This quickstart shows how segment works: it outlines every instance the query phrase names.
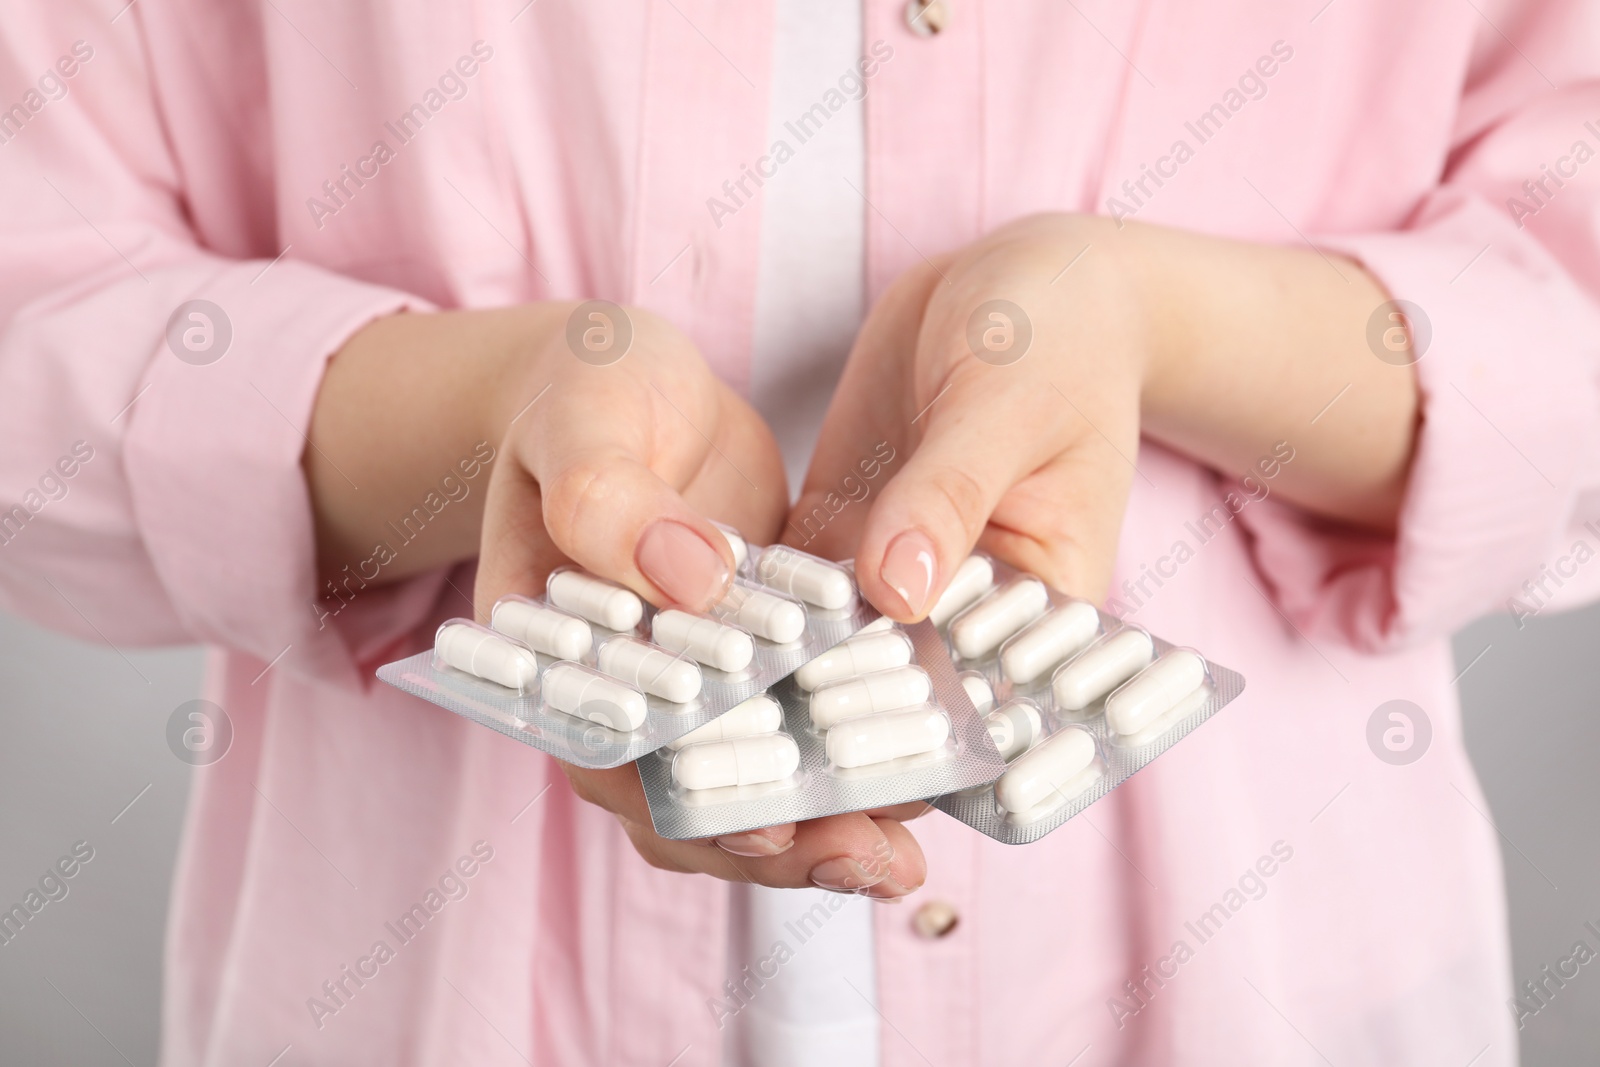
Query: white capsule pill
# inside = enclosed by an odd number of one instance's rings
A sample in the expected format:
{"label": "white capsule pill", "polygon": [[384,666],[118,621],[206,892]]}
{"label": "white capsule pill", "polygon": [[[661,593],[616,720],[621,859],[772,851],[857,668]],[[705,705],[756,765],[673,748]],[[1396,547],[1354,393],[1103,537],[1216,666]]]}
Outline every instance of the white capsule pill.
{"label": "white capsule pill", "polygon": [[1099,616],[1094,607],[1087,602],[1074,601],[1052,611],[1007,642],[1001,653],[1001,665],[1006,678],[1015,685],[1028,685],[1086,646],[1098,634]]}
{"label": "white capsule pill", "polygon": [[905,708],[927,702],[930,692],[930,682],[926,673],[915,667],[903,667],[840,681],[819,688],[811,695],[809,706],[812,723],[820,730],[829,730],[840,722],[886,711]]}
{"label": "white capsule pill", "polygon": [[880,616],[857,631],[857,636],[894,629],[896,624],[894,620],[886,616]]}
{"label": "white capsule pill", "polygon": [[675,609],[664,609],[652,618],[651,633],[654,641],[668,650],[688,655],[699,662],[726,672],[743,671],[754,658],[754,643],[750,636],[742,631],[713,619],[698,616]]}
{"label": "white capsule pill", "polygon": [[645,723],[648,707],[645,697],[639,692],[619,682],[573,663],[563,661],[552,665],[545,673],[542,684],[546,706],[560,712],[599,723],[620,731],[633,731]]}
{"label": "white capsule pill", "polygon": [[598,666],[604,672],[646,692],[675,703],[687,703],[699,695],[702,685],[702,674],[695,662],[632,637],[614,637],[600,647],[597,657]]}
{"label": "white capsule pill", "polygon": [[734,557],[736,571],[744,566],[748,555],[748,544],[742,536],[731,528],[717,524],[717,528],[724,536]]}
{"label": "white capsule pill", "polygon": [[1106,714],[1108,725],[1119,734],[1127,735],[1136,734],[1199,689],[1205,683],[1206,671],[1203,659],[1192,651],[1177,649],[1168,652],[1106,699]]}
{"label": "white capsule pill", "polygon": [[786,644],[797,640],[804,633],[806,621],[805,611],[794,602],[770,593],[736,584],[714,610],[761,637],[776,644]]}
{"label": "white capsule pill", "polygon": [[993,690],[984,676],[975,672],[967,672],[959,676],[962,685],[969,698],[980,715],[987,714],[994,706],[994,695]]}
{"label": "white capsule pill", "polygon": [[1040,736],[1043,728],[1041,716],[1037,708],[1030,700],[1013,700],[985,716],[985,725],[1000,755],[1008,762],[1030,749]]}
{"label": "white capsule pill", "polygon": [[1057,706],[1068,711],[1081,710],[1108,693],[1146,666],[1154,655],[1150,636],[1142,630],[1129,628],[1109,636],[1082,653],[1079,657],[1057,671],[1053,680],[1053,690]]}
{"label": "white capsule pill", "polygon": [[592,632],[587,622],[544,605],[517,599],[504,599],[493,605],[491,627],[541,653],[559,659],[578,660],[588,653],[592,644]]}
{"label": "white capsule pill", "polygon": [[855,598],[854,581],[844,569],[811,557],[784,546],[771,546],[762,550],[756,572],[763,584],[827,610],[835,610],[848,606]]}
{"label": "white capsule pill", "polygon": [[710,722],[668,743],[667,747],[674,751],[689,745],[768,733],[781,729],[783,722],[782,706],[770,695],[762,693],[745,700]]}
{"label": "white capsule pill", "polygon": [[988,592],[993,583],[993,567],[989,560],[983,556],[973,555],[964,560],[932,610],[928,613],[928,619],[937,627],[941,627],[957,614],[971,605]]}
{"label": "white capsule pill", "polygon": [[995,793],[1001,807],[1012,813],[1026,812],[1050,800],[1065,801],[1080,793],[1089,781],[1079,777],[1094,764],[1096,756],[1095,741],[1085,729],[1068,727],[1018,758],[996,782]]}
{"label": "white capsule pill", "polygon": [[499,634],[461,622],[444,624],[436,636],[435,652],[440,660],[452,667],[511,689],[527,690],[538,677],[538,663],[534,653]]}
{"label": "white capsule pill", "polygon": [[642,601],[635,593],[617,584],[574,569],[554,572],[549,579],[547,590],[550,601],[557,607],[574,612],[602,626],[615,631],[629,631],[639,623],[643,612]]}
{"label": "white capsule pill", "polygon": [[831,766],[848,769],[880,763],[902,757],[932,752],[943,746],[949,735],[949,721],[938,709],[922,708],[872,715],[843,723],[828,731],[824,752]]}
{"label": "white capsule pill", "polygon": [[672,774],[677,784],[688,791],[782,781],[798,769],[800,757],[796,743],[789,735],[778,733],[698,744],[682,748],[673,759]]}
{"label": "white capsule pill", "polygon": [[959,655],[966,659],[981,659],[995,650],[1000,644],[1044,613],[1049,607],[1048,592],[1043,582],[1036,578],[1024,575],[1016,577],[995,593],[968,609],[950,625],[950,637]]}
{"label": "white capsule pill", "polygon": [[797,670],[794,675],[797,684],[806,691],[811,691],[826,683],[881,670],[904,666],[912,661],[911,641],[899,632],[893,630],[855,636],[819,655]]}

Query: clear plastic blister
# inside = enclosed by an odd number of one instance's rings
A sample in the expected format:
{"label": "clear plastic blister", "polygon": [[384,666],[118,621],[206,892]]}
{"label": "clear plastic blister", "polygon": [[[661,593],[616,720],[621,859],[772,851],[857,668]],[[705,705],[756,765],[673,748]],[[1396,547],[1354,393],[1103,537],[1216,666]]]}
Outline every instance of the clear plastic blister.
{"label": "clear plastic blister", "polygon": [[979,555],[962,565],[969,582],[958,591],[963,602],[945,611],[938,652],[957,668],[974,699],[989,694],[994,708],[984,716],[985,726],[1008,767],[993,783],[948,793],[934,801],[941,810],[1005,844],[1024,844],[1040,839],[1100,799],[1239,695],[1245,686],[1242,676],[1208,661],[1193,649],[1177,648],[1084,602],[1047,588],[1037,579]]}
{"label": "clear plastic blister", "polygon": [[[652,607],[631,591],[570,566],[551,572],[543,598],[510,595],[495,603],[489,627],[457,618],[440,626],[433,649],[378,668],[380,680],[580,767],[605,769],[636,760],[700,728],[761,693],[880,616],[857,593],[851,568],[779,546],[752,552],[728,530],[738,569],[731,592],[706,614]],[[762,584],[757,577],[764,570],[813,602]]]}
{"label": "clear plastic blister", "polygon": [[[672,840],[718,836],[776,824],[915,801],[993,781],[1005,766],[933,624],[924,622],[905,630],[877,623],[810,662],[806,668],[730,714],[754,730],[781,709],[782,729],[728,738],[716,721],[707,728],[706,740],[639,760],[639,769],[657,833]],[[770,706],[752,711],[763,699]]]}

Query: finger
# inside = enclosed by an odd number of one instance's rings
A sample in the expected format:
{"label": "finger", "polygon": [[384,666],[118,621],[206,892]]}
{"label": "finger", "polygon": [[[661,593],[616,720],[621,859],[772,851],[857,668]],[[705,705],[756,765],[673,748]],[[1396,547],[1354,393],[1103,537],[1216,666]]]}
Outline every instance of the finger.
{"label": "finger", "polygon": [[509,593],[535,595],[542,591],[548,572],[567,561],[545,532],[542,517],[542,500],[537,483],[516,462],[502,462],[493,468],[487,490],[473,600],[478,621],[488,624],[495,601]]}
{"label": "finger", "polygon": [[676,603],[702,611],[726,592],[733,569],[732,553],[720,532],[685,502],[677,491],[636,458],[616,446],[598,446],[581,450],[569,445],[542,462],[537,473],[509,463],[492,474],[486,505],[475,598],[481,617],[497,598],[509,592],[535,594],[552,568],[566,560],[625,585],[658,604]]}
{"label": "finger", "polygon": [[494,518],[519,539],[486,538],[485,553],[488,572],[484,585],[527,570],[530,562],[547,556],[544,537],[564,556],[593,572],[621,583],[657,603],[674,602],[701,611],[726,593],[733,566],[732,554],[720,532],[685,501],[678,490],[692,483],[714,457],[713,438],[692,430],[685,421],[720,431],[720,400],[708,371],[696,360],[685,371],[682,356],[656,379],[629,369],[626,362],[604,367],[579,367],[559,376],[540,418],[514,439],[517,463],[538,487],[542,531],[527,517],[486,511],[486,526]]}
{"label": "finger", "polygon": [[927,801],[913,801],[879,808],[869,809],[866,813],[869,817],[890,819],[900,822],[910,821],[937,809]]}
{"label": "finger", "polygon": [[[652,824],[648,804],[635,764],[605,769],[588,769],[560,763],[575,793],[582,800],[608,810],[624,821],[648,827]],[[791,847],[794,835],[794,823],[777,825],[719,839],[714,843],[735,855],[760,856],[776,855]]]}
{"label": "finger", "polygon": [[[520,460],[498,465],[492,474],[484,513],[483,536],[475,597],[480,620],[486,620],[494,600],[509,592],[532,594],[541,589],[550,570],[571,560],[628,585],[652,599],[689,603],[688,580],[668,591],[661,583],[628,581],[628,573],[613,570],[618,555],[639,570],[639,544],[631,561],[625,554],[626,533],[611,538],[611,557],[578,550],[564,551],[545,524],[545,493]],[[675,498],[687,512],[678,512],[703,538],[708,528],[702,517],[712,517],[738,529],[757,544],[773,541],[788,497],[781,456],[767,426],[751,407],[724,385],[716,381],[719,436],[707,443],[685,425],[677,438],[687,435],[703,443],[700,450],[687,446],[699,463]],[[628,463],[649,493],[673,499],[673,490],[652,472],[640,473],[637,461]],[[718,532],[711,546],[720,553],[727,553],[725,541]],[[659,553],[645,552],[644,559],[659,565]],[[575,527],[564,535],[578,541],[584,537]],[[669,586],[678,574],[670,568],[663,580]],[[687,461],[677,460],[676,467],[688,467]],[[731,554],[724,556],[723,565],[731,563]]]}
{"label": "finger", "polygon": [[622,819],[636,850],[652,865],[669,870],[704,873],[729,880],[782,888],[820,887],[846,893],[876,888],[874,895],[885,897],[903,896],[922,883],[926,876],[925,860],[911,835],[894,820],[875,820],[860,811],[795,824],[790,846],[770,856],[737,855],[713,841],[672,841],[656,836],[646,820]]}
{"label": "finger", "polygon": [[926,879],[927,871],[925,857],[914,835],[898,821],[890,819],[873,819],[874,823],[884,835],[892,851],[884,877],[863,891],[863,894],[881,902],[895,902],[920,888]]}
{"label": "finger", "polygon": [[1045,463],[1057,444],[1050,430],[1059,414],[1045,405],[1037,390],[1007,388],[1004,379],[1012,370],[969,361],[953,371],[943,395],[926,414],[927,431],[914,452],[884,488],[868,513],[856,554],[856,571],[862,590],[875,606],[898,621],[913,622],[925,616],[957,567],[975,545],[1002,497],[1012,486]]}
{"label": "finger", "polygon": [[[689,484],[680,491],[685,501],[698,513],[738,530],[750,543],[764,545],[776,542],[789,504],[787,478],[780,450],[767,423],[753,407],[724,383],[716,383],[720,403],[719,426],[723,431],[715,437],[715,447]],[[685,425],[685,432],[696,432]]]}
{"label": "finger", "polygon": [[1112,576],[1123,519],[1135,471],[1130,460],[1116,453],[1107,442],[1097,437],[1087,438],[1018,483],[1001,500],[979,540],[977,546],[1019,569],[1039,576],[1056,589],[1099,603],[1103,602]]}
{"label": "finger", "polygon": [[791,823],[717,837],[714,841],[715,846],[730,855],[748,858],[759,858],[777,855],[792,847],[794,839],[795,824]]}
{"label": "finger", "polygon": [[926,877],[926,861],[913,836],[895,820],[874,818],[859,812],[800,822],[795,828],[794,845],[780,856],[758,860],[739,860],[733,864],[737,872],[762,884],[786,888],[817,887],[842,892],[867,892],[879,898],[901,897],[921,886]]}
{"label": "finger", "polygon": [[586,802],[603,808],[622,818],[649,823],[648,805],[636,766],[631,764],[613,768],[589,769],[558,761],[576,795]]}
{"label": "finger", "polygon": [[719,532],[643,461],[605,442],[571,443],[541,463],[537,476],[541,487],[545,528],[553,542],[566,556],[589,571],[621,583],[658,604],[676,603],[697,611],[709,607],[727,592],[734,565],[731,550]]}
{"label": "finger", "polygon": [[885,830],[900,825],[898,821],[854,813],[771,827],[711,840],[668,840],[654,833],[640,778],[634,765],[596,771],[560,764],[578,797],[616,814],[637,850],[655,867],[686,873],[704,873],[727,879],[784,888],[818,887],[853,891],[873,887],[886,878],[893,879],[876,894],[895,897],[920,884],[927,874],[921,850],[904,830]]}

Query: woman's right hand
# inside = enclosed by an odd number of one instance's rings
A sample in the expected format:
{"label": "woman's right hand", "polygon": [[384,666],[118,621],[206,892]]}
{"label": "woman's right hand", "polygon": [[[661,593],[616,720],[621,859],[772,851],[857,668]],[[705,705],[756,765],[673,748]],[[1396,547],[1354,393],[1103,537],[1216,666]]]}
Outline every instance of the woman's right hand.
{"label": "woman's right hand", "polygon": [[[539,594],[550,569],[569,561],[629,587],[656,604],[676,603],[700,611],[725,594],[732,576],[732,554],[707,515],[735,527],[760,544],[774,539],[789,501],[781,455],[763,419],[711,372],[688,338],[651,312],[605,305],[540,304],[515,309],[398,315],[373,323],[354,337],[332,362],[319,397],[305,463],[317,514],[323,572],[334,573],[392,514],[402,514],[431,487],[430,473],[485,439],[497,446],[487,490],[429,525],[430,543],[411,549],[384,576],[398,576],[479,555],[474,608],[482,621],[496,599],[508,593]],[[588,770],[561,763],[579,796],[614,813],[643,857],[656,867],[782,887],[824,886],[892,899],[920,885],[926,873],[920,849],[901,823],[927,806],[843,815],[705,841],[670,841],[655,835],[635,767]],[[626,333],[632,337],[620,358],[614,353]]]}
{"label": "woman's right hand", "polygon": [[747,403],[713,375],[689,339],[656,315],[640,309],[593,304],[562,307],[562,328],[534,338],[513,385],[494,405],[499,458],[490,476],[482,527],[475,602],[481,620],[504,593],[538,594],[552,568],[568,561],[627,586],[658,605],[672,603],[702,612],[728,591],[735,561],[709,515],[764,541],[780,522],[788,491],[781,456],[767,426]]}

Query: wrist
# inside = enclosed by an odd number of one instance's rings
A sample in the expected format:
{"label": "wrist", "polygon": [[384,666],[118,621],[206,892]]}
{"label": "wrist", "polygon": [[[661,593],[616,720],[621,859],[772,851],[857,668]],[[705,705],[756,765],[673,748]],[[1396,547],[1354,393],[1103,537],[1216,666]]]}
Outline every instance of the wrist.
{"label": "wrist", "polygon": [[1048,261],[1058,264],[1050,284],[1065,309],[1079,348],[1093,356],[1083,362],[1099,378],[1109,373],[1142,398],[1161,374],[1161,369],[1168,357],[1164,338],[1172,331],[1170,302],[1161,302],[1166,292],[1155,271],[1159,253],[1151,239],[1151,228],[1116,222],[1104,215],[1072,214],[1045,217],[1051,249]]}
{"label": "wrist", "polygon": [[1181,232],[1138,222],[1115,222],[1107,217],[1104,221],[1105,250],[1116,285],[1116,299],[1129,323],[1126,362],[1138,391],[1142,421],[1147,425],[1158,421],[1173,403],[1183,403],[1184,379],[1194,371],[1195,342],[1216,325],[1202,322],[1196,297],[1207,281],[1191,272],[1196,268],[1214,271],[1220,268],[1194,256],[1195,241]]}
{"label": "wrist", "polygon": [[1164,369],[1171,358],[1172,338],[1182,331],[1174,320],[1178,313],[1175,278],[1167,277],[1158,229],[1136,223],[1120,222],[1096,215],[1099,240],[1090,254],[1103,253],[1105,262],[1101,273],[1106,290],[1101,296],[1104,305],[1113,309],[1120,322],[1122,363],[1143,402],[1165,377]]}

